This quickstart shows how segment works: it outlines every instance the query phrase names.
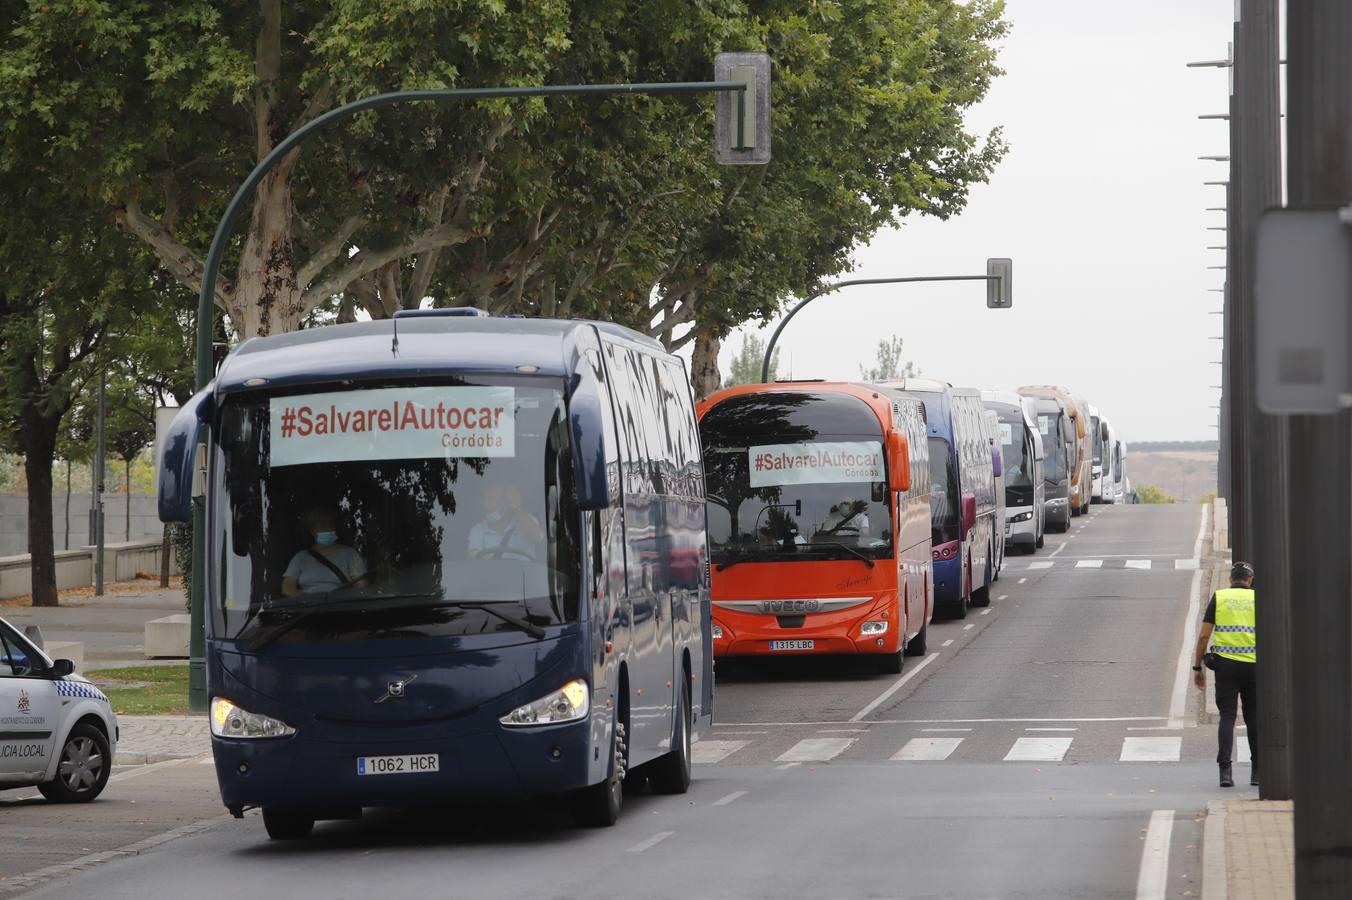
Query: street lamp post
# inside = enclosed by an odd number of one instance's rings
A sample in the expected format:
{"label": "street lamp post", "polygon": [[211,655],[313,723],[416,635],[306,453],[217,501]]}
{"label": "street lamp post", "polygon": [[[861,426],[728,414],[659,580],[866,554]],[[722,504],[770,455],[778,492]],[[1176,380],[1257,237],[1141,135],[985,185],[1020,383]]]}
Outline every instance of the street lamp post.
{"label": "street lamp post", "polygon": [[795,305],[777,326],[766,346],[761,367],[761,383],[768,383],[770,366],[776,344],[784,328],[800,310],[813,300],[846,287],[866,285],[950,281],[984,281],[995,286],[988,294],[988,305],[992,308],[1009,308],[1012,304],[1012,262],[1007,259],[990,259],[987,266],[988,272],[984,275],[917,276],[853,279],[827,284]]}
{"label": "street lamp post", "polygon": [[[714,67],[729,69],[729,80],[690,82],[471,88],[389,92],[353,101],[314,118],[280,141],[252,170],[231,199],[215,231],[204,263],[196,322],[195,385],[200,392],[214,376],[211,334],[216,280],[224,251],[237,219],[259,183],[288,154],[307,139],[366,110],[414,102],[471,102],[491,99],[628,94],[638,95],[735,93],[739,102],[716,105],[715,134],[726,137],[729,147],[720,142],[716,149],[720,162],[731,164],[763,164],[769,161],[769,58],[763,53],[719,54]],[[199,497],[194,500],[192,518],[192,570],[190,588],[189,709],[198,713],[207,710],[205,651],[205,509]],[[205,453],[199,444],[198,466],[205,466]]]}

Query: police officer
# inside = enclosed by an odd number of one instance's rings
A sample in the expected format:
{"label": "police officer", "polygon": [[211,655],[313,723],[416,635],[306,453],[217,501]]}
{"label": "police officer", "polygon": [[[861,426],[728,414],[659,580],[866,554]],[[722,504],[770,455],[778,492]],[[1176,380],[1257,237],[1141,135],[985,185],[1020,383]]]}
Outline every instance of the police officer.
{"label": "police officer", "polygon": [[1245,562],[1235,562],[1231,570],[1231,587],[1214,593],[1205,614],[1193,661],[1194,681],[1199,689],[1205,690],[1204,661],[1214,671],[1216,704],[1220,713],[1217,760],[1221,787],[1233,787],[1232,754],[1238,700],[1242,702],[1251,759],[1251,785],[1258,785],[1256,658],[1256,623],[1253,567]]}

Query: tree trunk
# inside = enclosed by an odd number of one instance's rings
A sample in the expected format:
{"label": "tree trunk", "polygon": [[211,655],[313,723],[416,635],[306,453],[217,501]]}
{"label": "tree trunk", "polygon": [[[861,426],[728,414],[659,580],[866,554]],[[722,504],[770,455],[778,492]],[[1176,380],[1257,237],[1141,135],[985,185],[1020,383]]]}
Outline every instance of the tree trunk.
{"label": "tree trunk", "polygon": [[291,166],[284,162],[266,177],[258,189],[236,279],[236,288],[230,300],[230,317],[242,340],[253,337],[291,332],[299,328],[304,312],[302,293],[297,281],[297,272],[292,241],[292,197],[289,179]]}
{"label": "tree trunk", "polygon": [[128,458],[124,460],[125,472],[125,516],[124,539],[127,543],[131,541],[131,535],[130,531],[131,521],[131,479],[132,459]]}
{"label": "tree trunk", "polygon": [[28,487],[27,513],[32,605],[36,607],[54,607],[59,605],[54,557],[53,488],[52,472],[55,454],[55,423],[51,428],[43,427],[32,429],[25,437],[24,464]]}
{"label": "tree trunk", "polygon": [[697,337],[693,348],[691,377],[692,389],[697,400],[702,400],[720,387],[721,379],[718,363],[718,358],[721,346],[721,339],[712,327],[707,327]]}

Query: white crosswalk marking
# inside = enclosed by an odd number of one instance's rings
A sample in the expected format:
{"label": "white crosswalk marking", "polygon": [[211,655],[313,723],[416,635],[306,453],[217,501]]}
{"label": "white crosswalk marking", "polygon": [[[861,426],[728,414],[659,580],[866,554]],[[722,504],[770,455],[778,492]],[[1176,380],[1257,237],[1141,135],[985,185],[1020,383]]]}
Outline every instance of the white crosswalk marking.
{"label": "white crosswalk marking", "polygon": [[1151,569],[1153,563],[1148,559],[1143,560],[1128,560],[1124,563],[1126,568],[1137,569]]}
{"label": "white crosswalk marking", "polygon": [[894,761],[934,761],[947,759],[957,748],[962,742],[964,738],[913,738],[890,758]]}
{"label": "white crosswalk marking", "polygon": [[776,762],[824,762],[835,758],[856,742],[857,738],[814,738],[801,740],[787,751],[776,758]]}
{"label": "white crosswalk marking", "polygon": [[1089,559],[1085,560],[1079,560],[1076,564],[1075,568],[1101,568],[1103,564],[1103,560],[1099,559]]}
{"label": "white crosswalk marking", "polygon": [[1030,562],[1028,566],[1029,570],[1044,569],[1048,569],[1053,567],[1054,563],[1049,560],[1045,561],[1038,561]]}
{"label": "white crosswalk marking", "polygon": [[1008,753],[1004,757],[1004,761],[1062,761],[1072,742],[1073,738],[1045,738],[1021,737],[1016,740]]}
{"label": "white crosswalk marking", "polygon": [[715,764],[722,761],[732,754],[748,745],[750,741],[734,740],[702,740],[692,744],[692,763],[697,764]]}
{"label": "white crosswalk marking", "polygon": [[1124,738],[1119,761],[1126,762],[1178,762],[1181,756],[1182,738],[1177,736],[1144,736]]}
{"label": "white crosswalk marking", "polygon": [[1176,559],[1174,562],[1176,570],[1195,570],[1199,568],[1199,560],[1194,558],[1192,559]]}

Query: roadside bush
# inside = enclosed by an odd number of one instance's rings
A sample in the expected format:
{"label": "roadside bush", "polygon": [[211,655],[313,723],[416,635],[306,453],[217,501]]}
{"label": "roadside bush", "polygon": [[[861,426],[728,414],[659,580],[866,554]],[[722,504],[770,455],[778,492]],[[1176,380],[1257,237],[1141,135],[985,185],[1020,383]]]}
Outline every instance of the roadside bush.
{"label": "roadside bush", "polygon": [[1172,504],[1178,502],[1175,498],[1166,493],[1163,489],[1153,486],[1146,485],[1137,489],[1138,498],[1141,503],[1152,504]]}

